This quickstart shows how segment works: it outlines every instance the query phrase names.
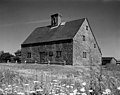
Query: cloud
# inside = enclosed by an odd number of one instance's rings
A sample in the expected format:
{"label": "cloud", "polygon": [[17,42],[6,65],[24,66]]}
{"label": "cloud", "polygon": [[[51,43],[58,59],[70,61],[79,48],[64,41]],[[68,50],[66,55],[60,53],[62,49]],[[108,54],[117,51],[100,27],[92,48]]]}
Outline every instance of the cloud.
{"label": "cloud", "polygon": [[[94,2],[99,1],[105,1],[106,2],[111,1],[115,2],[113,1],[120,1],[120,0],[51,0],[52,1],[69,1],[67,2],[72,1],[83,1],[84,2],[89,1],[87,2],[96,1]],[[49,1],[49,0],[45,0],[45,1]],[[44,0],[43,0],[43,1],[44,1]]]}
{"label": "cloud", "polygon": [[5,24],[1,24],[0,27],[6,27],[18,25],[23,24],[31,24],[42,23],[49,22],[49,20],[39,20],[35,21],[32,21],[19,23],[15,23]]}
{"label": "cloud", "polygon": [[120,0],[101,0],[104,2],[115,2],[120,1]]}
{"label": "cloud", "polygon": [[49,20],[41,20],[37,21],[33,21],[27,22],[24,24],[29,24],[40,23],[49,22]]}
{"label": "cloud", "polygon": [[102,0],[105,2],[113,2],[120,1],[120,0]]}

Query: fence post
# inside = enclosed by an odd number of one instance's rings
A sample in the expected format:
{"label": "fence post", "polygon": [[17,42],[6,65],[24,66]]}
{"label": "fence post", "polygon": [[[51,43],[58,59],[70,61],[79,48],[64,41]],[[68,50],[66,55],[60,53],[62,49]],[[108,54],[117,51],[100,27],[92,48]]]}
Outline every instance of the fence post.
{"label": "fence post", "polygon": [[50,60],[48,60],[48,65],[50,65]]}
{"label": "fence post", "polygon": [[64,65],[66,65],[66,61],[64,59]]}
{"label": "fence post", "polygon": [[25,65],[27,61],[25,59]]}

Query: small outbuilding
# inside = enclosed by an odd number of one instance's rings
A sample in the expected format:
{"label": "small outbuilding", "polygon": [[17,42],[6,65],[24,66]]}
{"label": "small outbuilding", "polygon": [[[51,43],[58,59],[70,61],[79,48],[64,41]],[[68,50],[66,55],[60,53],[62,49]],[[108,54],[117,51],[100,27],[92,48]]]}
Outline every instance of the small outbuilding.
{"label": "small outbuilding", "polygon": [[117,60],[113,57],[102,57],[102,65],[111,64],[116,64]]}
{"label": "small outbuilding", "polygon": [[120,65],[120,60],[116,60],[118,61],[115,63]]}

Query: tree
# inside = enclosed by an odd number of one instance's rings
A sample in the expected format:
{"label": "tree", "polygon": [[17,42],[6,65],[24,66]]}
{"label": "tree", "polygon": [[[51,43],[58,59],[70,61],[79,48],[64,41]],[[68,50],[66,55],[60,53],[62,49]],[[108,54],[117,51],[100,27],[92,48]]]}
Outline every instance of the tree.
{"label": "tree", "polygon": [[17,50],[14,54],[17,56],[21,56],[21,50]]}
{"label": "tree", "polygon": [[0,51],[0,55],[4,53],[4,51]]}
{"label": "tree", "polygon": [[13,55],[8,52],[6,53],[2,53],[0,56],[0,62],[7,62],[8,60],[11,61],[11,58],[15,56]]}
{"label": "tree", "polygon": [[19,64],[21,61],[21,50],[17,50],[14,54],[15,54],[14,60],[18,62]]}

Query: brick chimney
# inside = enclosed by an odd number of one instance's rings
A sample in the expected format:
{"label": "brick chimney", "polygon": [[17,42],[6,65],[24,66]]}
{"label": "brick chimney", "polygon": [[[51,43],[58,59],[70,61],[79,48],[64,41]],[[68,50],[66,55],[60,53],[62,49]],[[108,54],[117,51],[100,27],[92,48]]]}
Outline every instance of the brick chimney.
{"label": "brick chimney", "polygon": [[51,15],[51,25],[52,27],[59,26],[61,23],[61,14],[60,16],[57,12],[56,14]]}

